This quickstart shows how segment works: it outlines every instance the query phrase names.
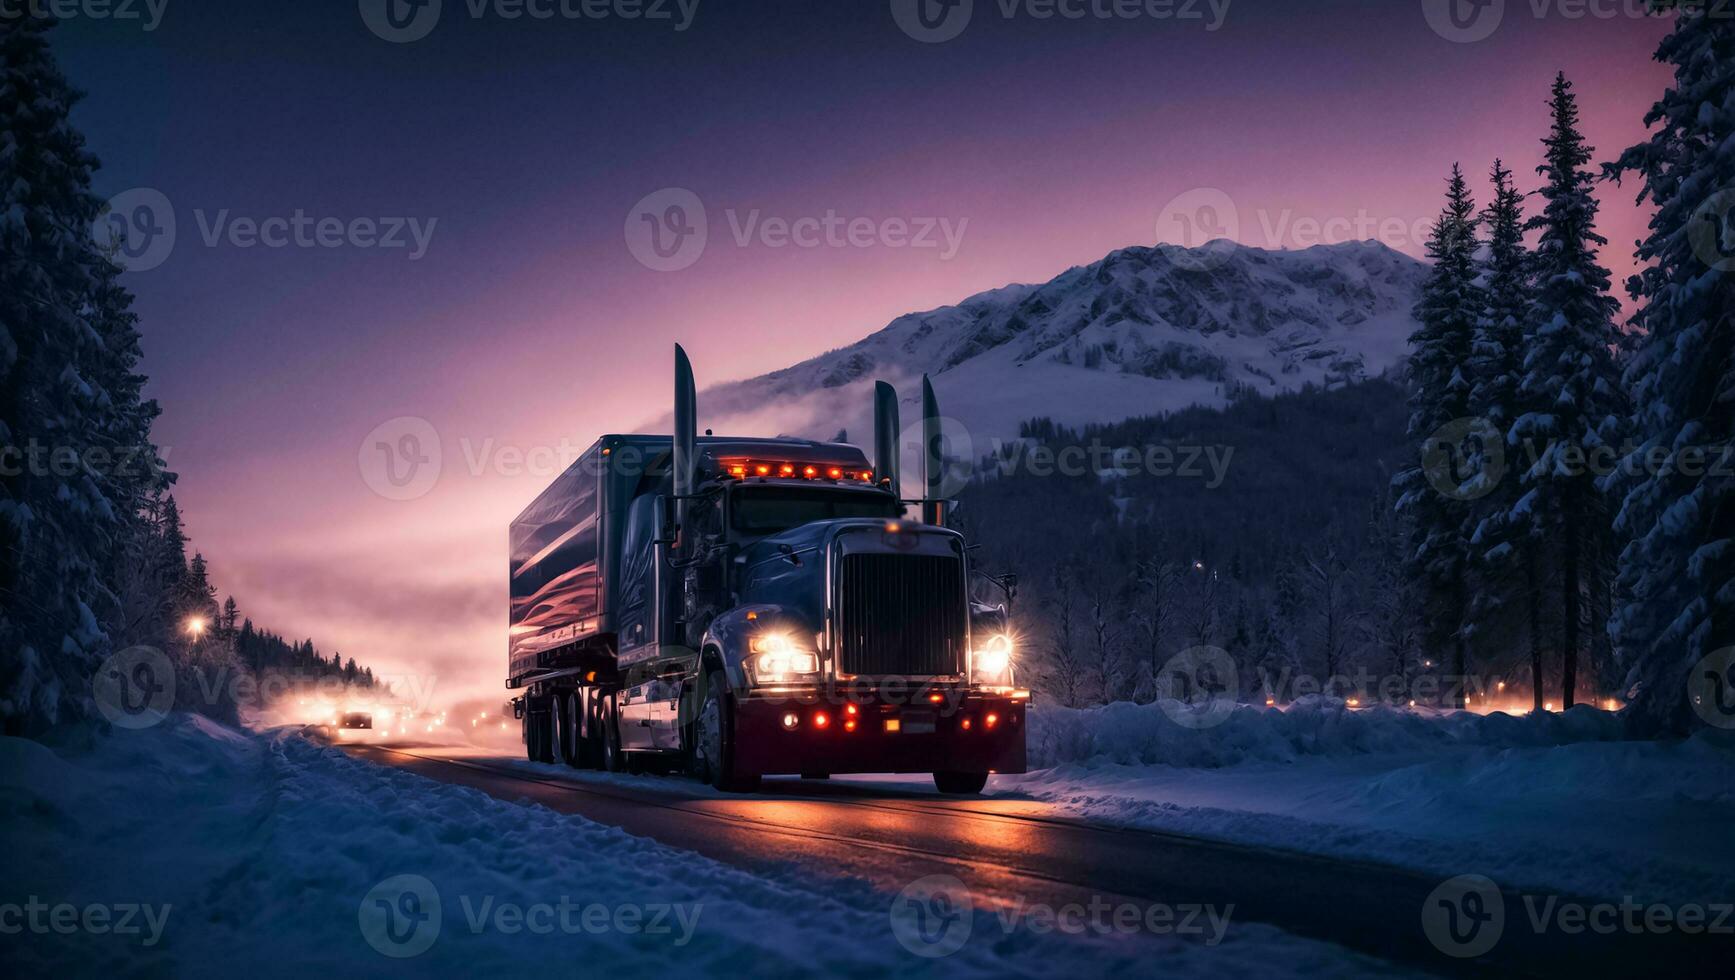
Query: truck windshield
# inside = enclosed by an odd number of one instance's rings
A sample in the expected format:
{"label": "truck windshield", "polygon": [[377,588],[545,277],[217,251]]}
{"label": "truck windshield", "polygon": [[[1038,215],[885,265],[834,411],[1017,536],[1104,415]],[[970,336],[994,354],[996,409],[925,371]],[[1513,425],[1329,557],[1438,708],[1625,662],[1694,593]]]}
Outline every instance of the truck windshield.
{"label": "truck windshield", "polygon": [[820,488],[779,488],[745,488],[732,496],[730,520],[735,531],[752,534],[769,534],[821,520],[845,518],[876,518],[891,519],[901,516],[902,505],[881,494]]}

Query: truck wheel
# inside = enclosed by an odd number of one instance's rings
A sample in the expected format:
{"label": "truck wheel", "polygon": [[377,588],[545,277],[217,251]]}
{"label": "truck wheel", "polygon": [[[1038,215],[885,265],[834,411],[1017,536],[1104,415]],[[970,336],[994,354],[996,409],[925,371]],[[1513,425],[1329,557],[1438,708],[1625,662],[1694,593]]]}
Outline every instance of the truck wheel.
{"label": "truck wheel", "polygon": [[584,725],[578,736],[581,768],[600,769],[605,768],[603,722],[600,707],[602,699],[597,689],[582,689],[574,698],[581,709],[576,716],[584,719]]}
{"label": "truck wheel", "polygon": [[527,759],[532,762],[544,763],[553,761],[552,705],[548,700],[532,701],[527,699],[525,708],[524,727]]}
{"label": "truck wheel", "polygon": [[609,772],[620,773],[628,771],[627,758],[621,747],[617,718],[614,709],[612,696],[599,699],[600,732],[602,745],[602,768]]}
{"label": "truck wheel", "polygon": [[759,775],[737,771],[734,762],[734,735],[732,719],[725,706],[725,682],[721,671],[711,671],[706,678],[704,698],[694,725],[695,742],[693,755],[696,775],[718,789],[727,792],[752,792],[760,786]]}
{"label": "truck wheel", "polygon": [[554,696],[551,717],[554,722],[554,739],[559,760],[569,766],[576,768],[580,765],[579,757],[578,718],[575,701],[577,695],[570,693],[564,693]]}
{"label": "truck wheel", "polygon": [[980,793],[985,786],[988,776],[986,772],[967,773],[955,772],[934,772],[933,777],[937,789],[941,794],[960,795],[975,795]]}

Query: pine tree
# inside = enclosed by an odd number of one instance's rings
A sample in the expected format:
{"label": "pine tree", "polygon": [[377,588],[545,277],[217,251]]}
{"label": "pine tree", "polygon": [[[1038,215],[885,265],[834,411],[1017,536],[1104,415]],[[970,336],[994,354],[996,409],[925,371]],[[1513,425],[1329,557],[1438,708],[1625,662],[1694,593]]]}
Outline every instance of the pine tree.
{"label": "pine tree", "polygon": [[104,204],[89,189],[96,162],[68,118],[78,96],[54,64],[47,41],[51,18],[0,18],[0,446],[55,454],[48,465],[29,462],[0,471],[0,723],[8,734],[33,733],[86,711],[91,670],[112,642],[107,629],[119,605],[114,585],[117,556],[131,509],[141,503],[137,485],[116,481],[111,450],[143,440],[154,411],[139,402],[134,329],[125,292],[115,285],[116,269],[91,236]]}
{"label": "pine tree", "polygon": [[1585,169],[1593,153],[1578,128],[1579,109],[1564,73],[1557,75],[1550,103],[1553,121],[1542,166],[1544,208],[1526,227],[1541,232],[1535,256],[1536,298],[1526,325],[1526,355],[1519,396],[1534,406],[1515,421],[1510,438],[1529,465],[1520,478],[1527,491],[1513,506],[1508,517],[1536,539],[1558,539],[1562,597],[1562,705],[1570,708],[1575,701],[1586,595],[1592,594],[1613,544],[1612,520],[1594,468],[1597,461],[1612,461],[1619,445],[1625,402],[1613,353],[1621,339],[1612,321],[1619,304],[1608,293],[1611,275],[1598,264],[1598,247],[1608,243],[1594,230],[1598,206],[1591,192],[1593,175]]}
{"label": "pine tree", "polygon": [[[1481,217],[1489,232],[1482,272],[1486,303],[1475,334],[1471,363],[1475,379],[1471,400],[1471,413],[1487,420],[1492,431],[1503,434],[1533,406],[1522,391],[1524,330],[1532,301],[1531,258],[1524,244],[1524,194],[1515,187],[1512,172],[1496,159],[1490,174],[1495,193]],[[1471,613],[1477,632],[1499,645],[1516,632],[1511,619],[1520,608],[1525,614],[1534,708],[1540,711],[1545,703],[1541,614],[1543,600],[1539,550],[1543,544],[1527,523],[1510,519],[1521,492],[1519,480],[1503,478],[1487,489],[1487,495],[1475,503],[1476,529],[1472,536],[1478,568],[1476,595]],[[1471,469],[1493,468],[1492,462],[1480,457]]]}
{"label": "pine tree", "polygon": [[1735,180],[1735,21],[1682,14],[1655,54],[1658,61],[1674,66],[1674,83],[1645,116],[1652,138],[1626,151],[1608,175],[1638,174],[1643,181],[1638,198],[1658,208],[1637,254],[1647,267],[1627,285],[1640,306],[1633,319],[1644,335],[1626,374],[1638,444],[1627,469],[1640,474],[1625,496],[1618,523],[1631,540],[1622,557],[1621,584],[1625,597],[1610,624],[1631,687],[1630,716],[1642,734],[1685,733],[1695,717],[1688,696],[1692,666],[1715,651],[1735,645],[1735,487],[1687,455],[1710,448],[1714,462],[1735,443],[1735,231],[1728,223]]}
{"label": "pine tree", "polygon": [[1459,682],[1458,705],[1462,707],[1462,681],[1468,674],[1465,626],[1468,609],[1466,578],[1470,557],[1467,493],[1441,491],[1437,463],[1440,433],[1470,415],[1471,380],[1465,373],[1484,302],[1476,280],[1477,210],[1460,168],[1454,164],[1448,183],[1447,205],[1433,227],[1427,251],[1435,263],[1414,313],[1422,326],[1410,337],[1412,398],[1408,435],[1421,454],[1416,464],[1396,475],[1397,507],[1409,518],[1412,534],[1408,564],[1424,609],[1423,650],[1444,663],[1448,650]]}

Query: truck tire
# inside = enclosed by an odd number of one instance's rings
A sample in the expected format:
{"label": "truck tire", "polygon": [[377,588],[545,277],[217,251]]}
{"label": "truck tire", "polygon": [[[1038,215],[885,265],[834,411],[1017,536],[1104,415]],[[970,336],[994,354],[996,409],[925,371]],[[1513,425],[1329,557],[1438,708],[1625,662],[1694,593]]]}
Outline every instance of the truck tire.
{"label": "truck tire", "polygon": [[579,754],[578,719],[576,694],[567,692],[558,694],[553,699],[554,740],[559,760],[570,767],[580,767]]}
{"label": "truck tire", "polygon": [[604,750],[603,721],[600,709],[602,697],[596,688],[581,688],[575,696],[579,711],[577,717],[582,718],[584,723],[579,732],[580,764],[582,768],[597,770],[605,768]]}
{"label": "truck tire", "polygon": [[608,772],[621,773],[629,771],[627,755],[622,750],[617,718],[612,695],[599,699],[600,732],[602,745],[602,768]]}
{"label": "truck tire", "polygon": [[980,793],[985,786],[988,776],[986,772],[967,773],[963,772],[934,772],[933,777],[937,789],[941,794],[958,795],[975,795]]}
{"label": "truck tire", "polygon": [[721,671],[714,670],[707,674],[703,699],[694,725],[695,741],[693,756],[696,776],[723,792],[751,792],[760,788],[759,774],[740,772],[735,765],[735,748],[732,713],[727,709],[725,680]]}
{"label": "truck tire", "polygon": [[552,762],[554,753],[552,734],[552,703],[547,699],[527,700],[525,705],[524,726],[526,754],[529,761],[540,763]]}

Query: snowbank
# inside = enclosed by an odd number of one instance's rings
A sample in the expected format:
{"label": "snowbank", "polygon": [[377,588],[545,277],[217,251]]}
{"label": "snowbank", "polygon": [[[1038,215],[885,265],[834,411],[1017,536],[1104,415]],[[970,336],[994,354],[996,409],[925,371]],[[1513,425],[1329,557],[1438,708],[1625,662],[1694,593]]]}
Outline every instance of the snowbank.
{"label": "snowbank", "polygon": [[1620,739],[1623,727],[1615,715],[1582,705],[1567,712],[1523,716],[1408,710],[1381,705],[1351,710],[1341,700],[1312,695],[1282,709],[1238,704],[1218,724],[1195,729],[1176,723],[1169,712],[1176,704],[1137,705],[1123,702],[1089,710],[1042,705],[1031,713],[1029,724],[1030,767],[1043,768],[1069,763],[1159,764],[1212,769],[1257,761],[1290,762],[1306,757],[1379,753],[1425,752],[1457,746],[1530,747]]}
{"label": "snowbank", "polygon": [[1386,862],[1447,876],[1479,872],[1513,887],[1550,888],[1609,898],[1633,895],[1648,901],[1728,901],[1735,874],[1735,850],[1727,846],[1728,827],[1735,826],[1735,733],[1707,732],[1683,742],[1621,742],[1622,722],[1612,714],[1585,707],[1542,716],[1405,711],[1381,706],[1349,711],[1341,701],[1314,697],[1285,709],[1239,706],[1219,726],[1195,730],[1174,723],[1160,706],[1121,704],[1084,711],[1042,706],[1029,717],[1032,774],[995,779],[995,791],[1022,793],[1090,819],[1240,842]]}
{"label": "snowbank", "polygon": [[[893,898],[861,882],[787,870],[770,876],[735,868],[575,817],[366,763],[284,731],[246,735],[197,717],[175,716],[154,729],[100,736],[78,729],[53,746],[0,737],[0,843],[9,861],[0,905],[147,906],[162,928],[150,935],[45,928],[3,937],[19,975],[286,976],[547,974],[739,976],[1033,976],[1080,969],[1100,974],[1148,966],[1154,954],[1172,974],[1265,976],[1276,962],[1289,974],[1370,975],[1378,966],[1334,948],[1247,923],[1216,948],[1166,937],[1139,943],[1087,943],[1018,932],[972,943],[945,959],[920,959],[899,946],[889,916]],[[536,907],[583,907],[606,907],[602,929],[537,931]],[[609,927],[621,909],[637,909],[637,930]],[[394,958],[424,936],[425,921],[440,925],[414,957]],[[977,928],[992,936],[990,912],[977,910]],[[666,932],[645,929],[660,907]]]}

